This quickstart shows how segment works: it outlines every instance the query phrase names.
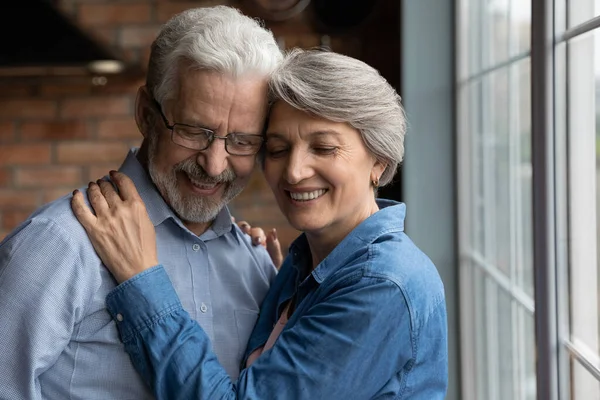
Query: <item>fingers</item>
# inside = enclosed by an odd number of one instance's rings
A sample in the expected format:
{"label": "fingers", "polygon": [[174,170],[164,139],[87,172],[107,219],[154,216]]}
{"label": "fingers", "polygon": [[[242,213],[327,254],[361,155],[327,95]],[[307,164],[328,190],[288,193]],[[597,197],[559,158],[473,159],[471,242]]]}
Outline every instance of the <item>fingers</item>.
{"label": "fingers", "polygon": [[242,231],[250,236],[253,245],[261,245],[266,246],[266,237],[265,233],[262,228],[258,227],[252,227],[248,222],[244,221],[239,221],[238,225]]}
{"label": "fingers", "polygon": [[253,245],[261,245],[265,247],[271,256],[276,266],[279,268],[283,261],[283,257],[280,243],[278,239],[276,229],[272,229],[269,234],[265,234],[264,230],[259,227],[252,227],[247,221],[239,221],[238,225],[242,231],[250,236]]}
{"label": "fingers", "polygon": [[256,227],[252,227],[247,221],[239,221],[238,225],[242,231],[250,236],[253,246],[261,245],[265,247],[271,258],[275,266],[279,269],[283,263],[284,258],[278,238],[276,229],[272,229],[267,235],[262,228]]}
{"label": "fingers", "polygon": [[87,232],[95,223],[96,217],[92,212],[85,202],[83,194],[78,190],[73,191],[73,196],[71,200],[71,206],[74,213],[79,222],[80,222]]}
{"label": "fingers", "polygon": [[279,269],[283,262],[284,257],[281,249],[281,245],[278,239],[277,232],[275,228],[267,235],[266,242],[266,248],[275,266]]}
{"label": "fingers", "polygon": [[109,206],[104,196],[101,191],[99,185],[93,182],[90,182],[87,189],[88,199],[96,214],[98,216],[108,212]]}
{"label": "fingers", "polygon": [[266,236],[262,228],[258,227],[254,227],[250,229],[250,234],[252,241],[253,245],[261,245],[266,246]]}
{"label": "fingers", "polygon": [[120,172],[114,171],[110,171],[110,175],[111,179],[116,185],[119,192],[120,196],[124,201],[128,201],[137,200],[141,201],[141,198],[132,180],[126,175]]}
{"label": "fingers", "polygon": [[105,197],[107,203],[111,208],[118,204],[118,203],[122,201],[121,198],[114,188],[111,182],[107,180],[103,179],[99,179],[96,183],[97,183],[103,196]]}
{"label": "fingers", "polygon": [[242,221],[238,222],[238,225],[242,231],[243,232],[249,235],[250,235],[251,227],[249,223],[245,221]]}

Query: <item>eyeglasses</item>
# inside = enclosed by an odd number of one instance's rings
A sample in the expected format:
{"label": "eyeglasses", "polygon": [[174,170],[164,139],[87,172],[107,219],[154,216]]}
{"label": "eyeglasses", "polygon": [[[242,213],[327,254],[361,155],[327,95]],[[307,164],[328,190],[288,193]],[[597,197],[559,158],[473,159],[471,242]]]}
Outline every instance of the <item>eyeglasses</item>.
{"label": "eyeglasses", "polygon": [[210,129],[179,123],[175,123],[170,125],[158,102],[154,100],[156,106],[167,129],[171,130],[171,138],[172,142],[185,148],[197,151],[207,150],[215,139],[221,139],[225,141],[225,149],[229,154],[239,156],[249,156],[257,154],[260,150],[264,139],[262,135],[234,133],[230,133],[225,136],[220,136]]}

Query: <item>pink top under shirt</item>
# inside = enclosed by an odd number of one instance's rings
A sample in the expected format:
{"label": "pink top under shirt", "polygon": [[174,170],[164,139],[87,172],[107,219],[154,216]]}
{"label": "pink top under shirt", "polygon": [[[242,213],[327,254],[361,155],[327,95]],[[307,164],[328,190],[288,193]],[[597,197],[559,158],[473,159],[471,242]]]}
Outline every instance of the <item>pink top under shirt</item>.
{"label": "pink top under shirt", "polygon": [[250,367],[253,362],[264,352],[272,348],[277,339],[282,331],[288,320],[287,316],[288,312],[289,302],[288,303],[282,312],[280,317],[278,321],[274,326],[272,331],[267,341],[264,346],[258,348],[251,353],[247,361],[246,368]]}

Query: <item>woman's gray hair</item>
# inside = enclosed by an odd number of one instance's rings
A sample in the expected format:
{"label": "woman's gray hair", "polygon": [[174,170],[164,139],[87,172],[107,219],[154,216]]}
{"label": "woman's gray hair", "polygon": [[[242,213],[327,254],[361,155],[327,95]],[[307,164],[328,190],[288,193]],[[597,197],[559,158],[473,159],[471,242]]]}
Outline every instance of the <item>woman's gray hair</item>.
{"label": "woman's gray hair", "polygon": [[186,67],[220,72],[235,77],[251,74],[268,77],[282,60],[283,55],[270,31],[264,28],[260,22],[242,14],[238,9],[224,6],[189,9],[171,18],[164,26],[152,45],[147,76],[146,86],[155,99],[161,104],[177,95],[177,83],[179,68]]}
{"label": "woman's gray hair", "polygon": [[367,148],[377,160],[385,164],[386,168],[380,179],[380,187],[391,182],[404,155],[404,139],[406,128],[406,120],[400,97],[392,86],[380,75],[378,71],[362,61],[333,52],[316,50],[302,50],[296,49],[289,52],[280,66],[272,75],[270,83],[270,99],[271,103],[281,100],[295,108],[332,121],[348,123],[359,131]]}

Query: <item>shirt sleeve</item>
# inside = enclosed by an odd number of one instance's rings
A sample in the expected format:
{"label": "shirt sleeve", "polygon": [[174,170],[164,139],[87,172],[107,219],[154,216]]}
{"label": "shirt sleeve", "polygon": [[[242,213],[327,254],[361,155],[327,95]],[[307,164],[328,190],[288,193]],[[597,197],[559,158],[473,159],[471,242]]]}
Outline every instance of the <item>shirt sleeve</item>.
{"label": "shirt sleeve", "polygon": [[414,341],[410,334],[411,329],[410,314],[399,288],[389,281],[375,278],[361,279],[359,285],[337,290],[326,300],[312,307],[289,329],[284,330],[272,349],[265,352],[248,368],[242,371],[237,381],[231,381],[216,359],[207,336],[182,308],[163,268],[158,266],[120,285],[107,298],[107,307],[117,321],[125,347],[138,371],[153,389],[158,399],[264,399],[269,398],[294,399],[371,398],[395,373],[409,373],[414,355]]}
{"label": "shirt sleeve", "polygon": [[82,288],[76,280],[77,270],[81,264],[78,252],[74,247],[73,241],[65,231],[54,222],[43,219],[32,220],[6,239],[0,245],[0,398],[21,399],[41,399],[41,390],[38,378],[54,364],[69,342],[75,325],[80,316],[84,301],[79,293]]}

